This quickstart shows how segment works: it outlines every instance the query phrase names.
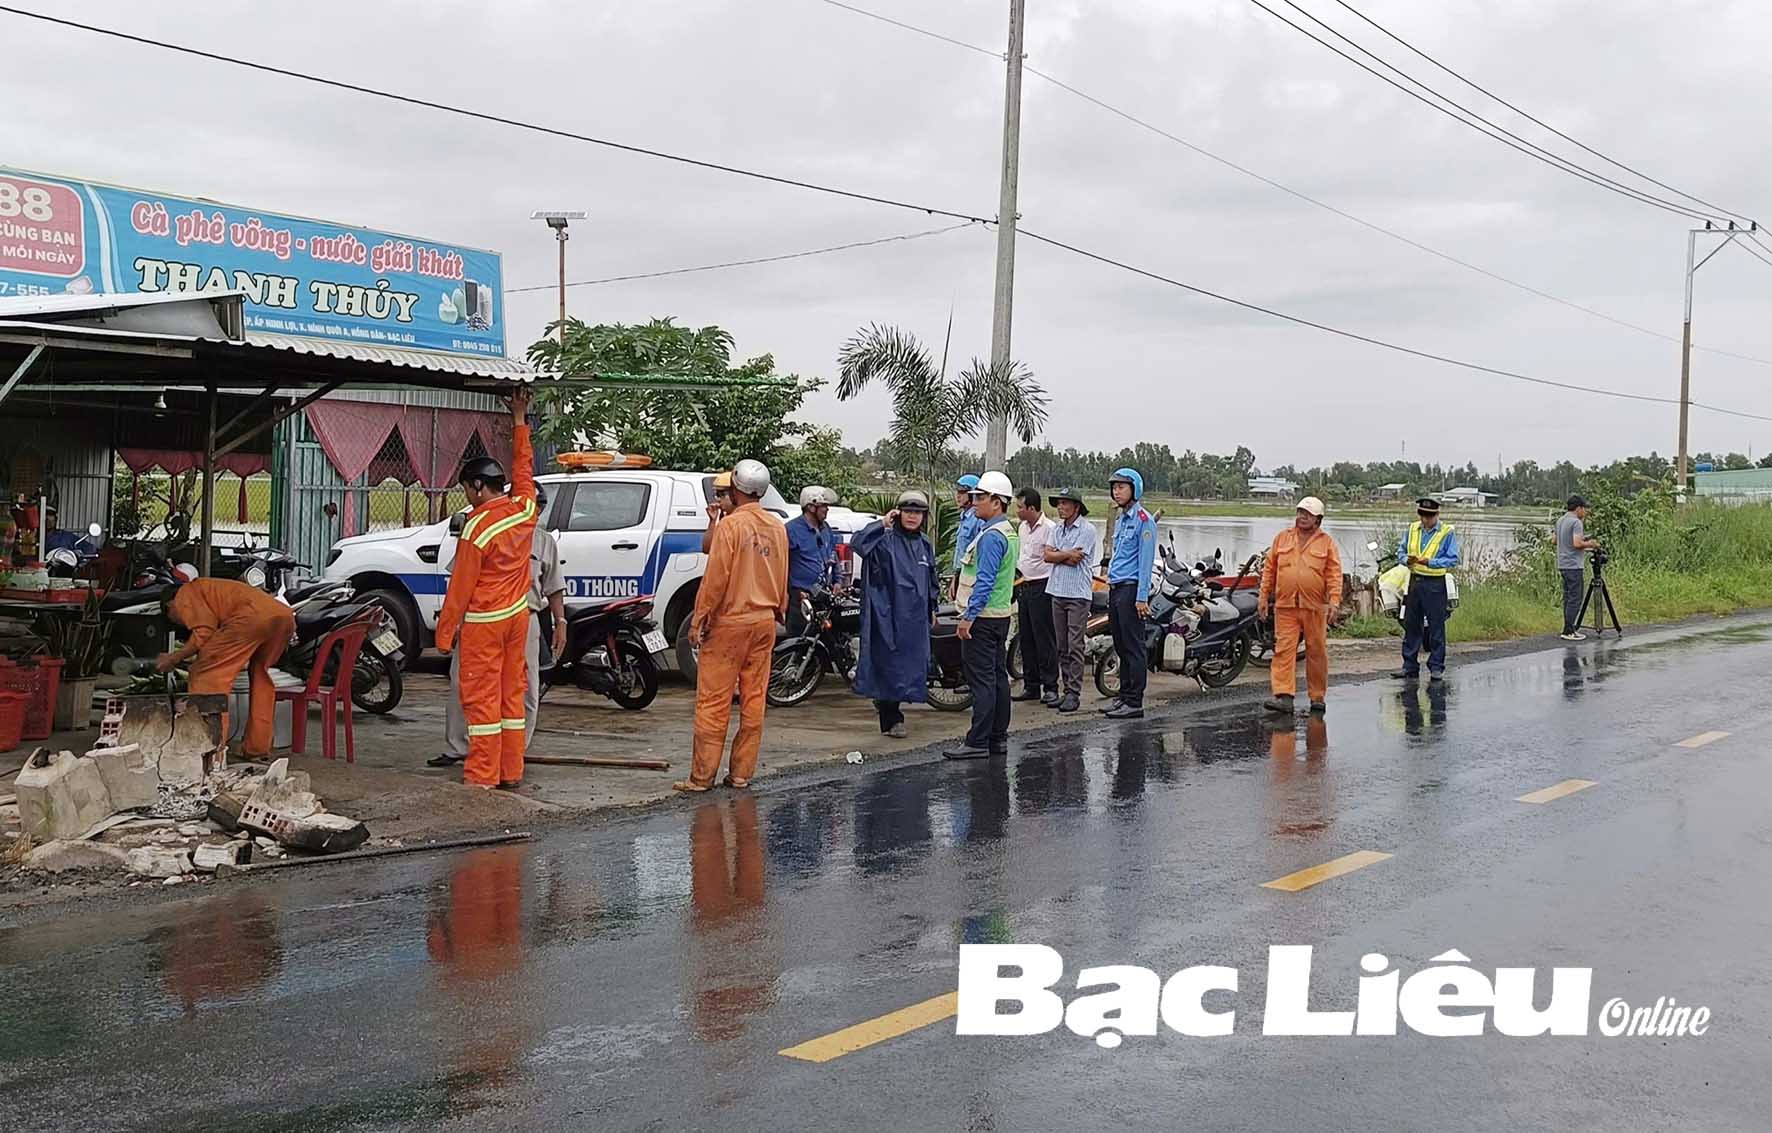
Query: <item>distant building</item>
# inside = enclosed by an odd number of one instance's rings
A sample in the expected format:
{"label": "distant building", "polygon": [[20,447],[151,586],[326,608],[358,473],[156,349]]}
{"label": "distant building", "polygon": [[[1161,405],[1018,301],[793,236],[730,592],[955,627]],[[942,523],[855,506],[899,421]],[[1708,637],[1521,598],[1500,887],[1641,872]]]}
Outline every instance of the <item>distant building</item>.
{"label": "distant building", "polygon": [[1407,485],[1399,482],[1382,485],[1373,490],[1374,499],[1399,499],[1407,489]]}
{"label": "distant building", "polygon": [[1755,468],[1746,470],[1698,471],[1692,477],[1694,490],[1697,495],[1718,498],[1725,502],[1772,501],[1772,469]]}
{"label": "distant building", "polygon": [[1248,491],[1251,498],[1278,498],[1291,499],[1296,497],[1299,487],[1296,483],[1280,477],[1268,476],[1253,476],[1248,479]]}
{"label": "distant building", "polygon": [[1490,506],[1499,496],[1495,493],[1484,492],[1472,487],[1459,487],[1437,494],[1442,504],[1481,507]]}

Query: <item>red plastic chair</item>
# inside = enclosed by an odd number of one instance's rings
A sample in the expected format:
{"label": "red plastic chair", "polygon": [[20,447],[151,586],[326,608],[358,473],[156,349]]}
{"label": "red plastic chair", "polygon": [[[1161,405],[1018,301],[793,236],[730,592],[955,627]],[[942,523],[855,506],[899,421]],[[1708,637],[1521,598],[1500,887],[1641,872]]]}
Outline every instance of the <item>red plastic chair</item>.
{"label": "red plastic chair", "polygon": [[[347,763],[354,763],[354,737],[351,693],[355,664],[368,635],[381,628],[385,614],[380,607],[372,607],[362,614],[332,631],[323,639],[317,651],[314,666],[304,688],[277,690],[275,700],[293,702],[292,749],[296,754],[305,754],[309,702],[318,700],[322,709],[323,721],[322,749],[324,758],[336,760],[336,731],[337,715],[341,706]],[[322,683],[334,651],[339,654],[334,683],[329,686]]]}

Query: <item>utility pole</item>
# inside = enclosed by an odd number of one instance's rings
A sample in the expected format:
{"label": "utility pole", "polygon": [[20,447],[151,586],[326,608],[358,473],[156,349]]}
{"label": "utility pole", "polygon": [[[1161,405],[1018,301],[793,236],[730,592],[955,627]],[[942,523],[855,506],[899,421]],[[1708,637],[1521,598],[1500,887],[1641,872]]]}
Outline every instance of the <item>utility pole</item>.
{"label": "utility pole", "polygon": [[568,225],[571,220],[585,219],[587,213],[581,210],[538,210],[531,213],[531,220],[543,220],[554,232],[558,247],[558,335],[561,346],[565,345],[565,327],[567,306],[566,243],[569,238]]}
{"label": "utility pole", "polygon": [[[992,369],[1005,372],[1010,362],[1017,206],[1022,74],[1023,67],[1025,0],[1010,0],[1008,44],[1006,55],[1006,85],[991,354]],[[1001,470],[1006,463],[1008,424],[1007,415],[994,416],[987,424],[984,469]]]}
{"label": "utility pole", "polygon": [[[1690,367],[1692,343],[1692,322],[1694,279],[1696,271],[1741,234],[1757,231],[1757,222],[1751,222],[1747,230],[1737,229],[1733,221],[1724,229],[1717,229],[1707,220],[1704,229],[1689,229],[1685,277],[1679,415],[1676,472],[1676,497],[1683,500],[1689,488],[1688,429],[1690,401]],[[1702,259],[1695,262],[1697,237],[1708,234],[1722,236],[1723,240]]]}

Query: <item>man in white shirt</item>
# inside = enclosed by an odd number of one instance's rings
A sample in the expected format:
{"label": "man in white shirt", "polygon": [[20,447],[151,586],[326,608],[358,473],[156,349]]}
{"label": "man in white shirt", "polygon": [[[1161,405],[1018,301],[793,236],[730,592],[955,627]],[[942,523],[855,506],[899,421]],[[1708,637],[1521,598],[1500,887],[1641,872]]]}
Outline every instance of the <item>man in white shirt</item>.
{"label": "man in white shirt", "polygon": [[1054,524],[1043,512],[1041,494],[1036,488],[1024,487],[1018,495],[1018,510],[1020,542],[1018,564],[1021,581],[1016,590],[1024,689],[1011,699],[1018,701],[1040,700],[1050,708],[1059,704],[1058,663],[1052,608],[1047,593],[1048,581],[1054,566],[1045,559]]}

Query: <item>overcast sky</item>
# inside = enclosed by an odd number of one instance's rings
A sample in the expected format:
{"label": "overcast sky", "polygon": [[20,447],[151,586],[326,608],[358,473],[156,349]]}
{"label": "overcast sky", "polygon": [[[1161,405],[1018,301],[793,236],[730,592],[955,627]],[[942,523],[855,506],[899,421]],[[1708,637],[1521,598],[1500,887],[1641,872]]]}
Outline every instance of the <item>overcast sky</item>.
{"label": "overcast sky", "polygon": [[[637,0],[390,3],[90,0],[76,4],[18,3],[176,42],[726,163],[992,217],[997,209],[1002,63],[811,0]],[[592,217],[573,226],[569,275],[581,279],[760,256],[925,230],[948,221],[619,153],[0,16],[3,164],[386,229],[502,251],[507,288],[553,281],[555,245],[531,209],[585,208]],[[1493,271],[1678,338],[1686,222],[1553,171],[1430,111],[1239,0],[1028,0],[1028,63],[1269,177]],[[1259,317],[1024,240],[1017,256],[1014,350],[1053,396],[1052,443],[1109,449],[1144,439],[1207,452],[1249,444],[1263,466],[1408,457],[1453,462],[1592,460],[1675,445],[1676,408],[1563,392],[1440,366]],[[1339,326],[1506,369],[1640,394],[1678,396],[1679,346],[1547,302],[1397,243],[1216,165],[1029,76],[1024,111],[1021,214],[1028,227],[1177,278]],[[1399,35],[1588,144],[1696,195],[1751,214],[1772,198],[1763,109],[1772,103],[1772,6],[1747,0],[1354,0]],[[663,317],[729,328],[744,355],[773,352],[783,370],[832,377],[840,341],[869,320],[900,325],[938,347],[951,308],[957,355],[989,354],[994,233],[979,229],[779,264],[572,290],[570,312],[592,322]],[[1696,342],[1772,360],[1772,268],[1729,248],[1699,273]],[[1001,51],[1008,0],[857,0],[863,6]],[[1692,368],[1695,399],[1772,416],[1771,367],[1698,351]],[[1772,450],[1772,424],[1694,411],[1693,450]],[[808,408],[859,448],[884,433],[884,396],[842,404],[825,394]],[[547,292],[508,296],[512,354],[552,315]],[[1382,41],[1331,0],[1298,1],[1376,49]],[[1489,110],[1478,96],[1435,74],[1434,85]]]}

